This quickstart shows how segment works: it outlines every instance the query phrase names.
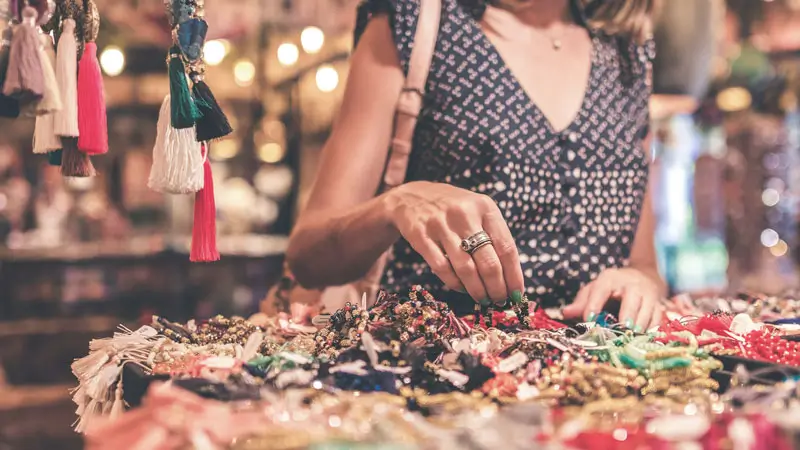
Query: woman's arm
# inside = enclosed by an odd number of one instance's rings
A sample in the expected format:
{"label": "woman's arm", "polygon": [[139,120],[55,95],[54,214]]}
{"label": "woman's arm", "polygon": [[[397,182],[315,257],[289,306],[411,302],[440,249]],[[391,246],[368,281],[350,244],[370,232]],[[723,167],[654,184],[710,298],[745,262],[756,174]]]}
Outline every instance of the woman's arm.
{"label": "woman's arm", "polygon": [[296,279],[305,287],[313,287],[343,284],[362,276],[386,248],[400,236],[390,220],[386,196],[373,197],[378,189],[388,151],[395,106],[403,85],[404,79],[387,16],[379,16],[371,20],[352,56],[351,67],[341,108],[331,134],[323,150],[316,180],[307,204],[294,229],[287,252],[288,263]]}
{"label": "woman's arm", "polygon": [[[404,80],[387,17],[377,17],[370,22],[352,58],[351,70],[340,114],[324,150],[319,172],[307,206],[296,226],[287,251],[288,264],[295,277],[304,287],[311,288],[338,285],[352,281],[367,273],[374,261],[402,235],[449,289],[468,292],[474,300],[486,303],[491,300],[499,302],[511,297],[520,297],[524,289],[523,276],[515,243],[501,212],[491,198],[446,184],[420,181],[405,184],[377,197],[373,197],[378,188],[387,157],[395,110]],[[461,248],[462,240],[484,230],[493,242],[469,253]]]}

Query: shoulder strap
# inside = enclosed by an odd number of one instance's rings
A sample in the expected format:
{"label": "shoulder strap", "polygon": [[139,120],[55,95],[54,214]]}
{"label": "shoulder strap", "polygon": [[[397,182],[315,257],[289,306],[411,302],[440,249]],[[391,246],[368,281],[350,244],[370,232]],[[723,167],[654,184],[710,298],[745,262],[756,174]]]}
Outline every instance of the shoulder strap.
{"label": "shoulder strap", "polygon": [[417,122],[417,118],[422,106],[428,76],[438,35],[442,5],[440,0],[420,0],[420,11],[412,51],[410,56],[408,72],[403,89],[399,97],[396,109],[393,136],[391,143],[383,180],[384,190],[395,187],[403,183],[405,178],[411,149],[414,130]]}

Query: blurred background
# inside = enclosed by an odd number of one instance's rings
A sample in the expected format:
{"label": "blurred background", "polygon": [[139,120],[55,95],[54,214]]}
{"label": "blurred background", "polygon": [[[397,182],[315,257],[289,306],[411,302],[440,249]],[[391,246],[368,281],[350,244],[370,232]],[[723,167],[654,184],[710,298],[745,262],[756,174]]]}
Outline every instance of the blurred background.
{"label": "blurred background", "polygon": [[[69,430],[74,408],[65,392],[73,383],[68,364],[86,352],[89,339],[110,334],[120,322],[133,324],[154,312],[178,320],[222,314],[251,314],[280,273],[287,236],[314,179],[319,154],[337,110],[347,75],[357,0],[208,0],[205,6],[210,32],[204,49],[208,81],[236,130],[233,136],[211,146],[222,260],[212,264],[189,264],[188,256],[193,196],[163,196],[146,188],[159,105],[169,88],[164,59],[171,38],[162,0],[98,0],[102,26],[98,43],[108,102],[110,154],[93,159],[100,176],[88,179],[65,179],[40,155],[32,154],[33,119],[0,120],[0,387],[0,449],[80,448],[80,439]],[[800,0],[671,0],[664,2],[655,27],[657,54],[654,69],[652,181],[658,221],[657,243],[663,274],[673,292],[703,294],[752,290],[777,294],[798,285],[800,170]]]}

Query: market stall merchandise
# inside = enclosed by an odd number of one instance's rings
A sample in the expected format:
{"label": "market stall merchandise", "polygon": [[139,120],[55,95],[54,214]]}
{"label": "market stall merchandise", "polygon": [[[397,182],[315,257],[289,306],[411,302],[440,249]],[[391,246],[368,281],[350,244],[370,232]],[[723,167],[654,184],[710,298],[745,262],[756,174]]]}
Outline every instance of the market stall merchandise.
{"label": "market stall merchandise", "polygon": [[[509,312],[478,309],[473,317],[460,318],[418,286],[405,297],[382,293],[372,309],[353,304],[317,320],[327,324],[321,329],[293,322],[285,315],[258,325],[242,318],[216,317],[205,322],[180,324],[160,317],[136,331],[123,328],[114,337],[91,341],[89,354],[72,365],[79,382],[74,394],[79,416],[75,429],[86,433],[89,448],[225,448],[248,449],[361,448],[529,448],[532,444],[574,448],[668,448],[676,442],[694,442],[702,448],[718,448],[724,440],[738,448],[789,448],[789,421],[776,419],[795,407],[796,386],[792,380],[768,387],[750,388],[749,383],[764,379],[765,368],[752,374],[742,367],[727,375],[716,353],[771,361],[777,351],[789,353],[773,361],[800,367],[793,355],[794,344],[782,339],[780,328],[721,312],[697,318],[667,321],[658,329],[641,335],[619,327],[608,313],[594,322],[569,326],[553,320],[523,297]],[[729,393],[720,393],[720,382],[732,386]]]}

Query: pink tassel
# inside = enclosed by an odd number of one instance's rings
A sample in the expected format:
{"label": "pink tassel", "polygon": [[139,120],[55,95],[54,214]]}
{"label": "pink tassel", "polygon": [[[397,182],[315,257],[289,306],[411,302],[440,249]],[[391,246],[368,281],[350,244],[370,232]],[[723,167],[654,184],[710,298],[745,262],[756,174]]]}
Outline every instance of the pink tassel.
{"label": "pink tassel", "polygon": [[40,100],[44,94],[45,86],[39,49],[40,45],[36,23],[38,15],[35,9],[27,6],[23,9],[22,18],[22,23],[14,33],[11,43],[7,73],[3,91],[4,95],[18,98],[23,103],[28,103]]}
{"label": "pink tassel", "polygon": [[[208,262],[220,260],[220,255],[217,249],[216,240],[216,209],[214,195],[213,179],[210,164],[207,157],[204,163],[204,187],[196,193],[194,211],[194,216],[190,257],[190,261],[195,262]],[[203,151],[207,152],[207,146],[204,146]]]}
{"label": "pink tassel", "polygon": [[91,155],[108,153],[108,138],[105,96],[102,75],[96,54],[97,48],[95,42],[87,42],[81,59],[78,66],[77,90],[78,96],[78,120],[79,132],[78,145],[80,151]]}

